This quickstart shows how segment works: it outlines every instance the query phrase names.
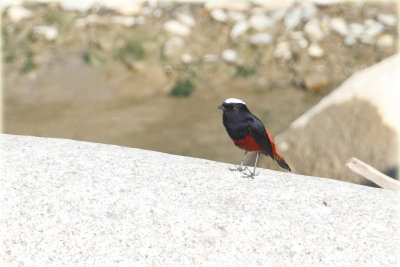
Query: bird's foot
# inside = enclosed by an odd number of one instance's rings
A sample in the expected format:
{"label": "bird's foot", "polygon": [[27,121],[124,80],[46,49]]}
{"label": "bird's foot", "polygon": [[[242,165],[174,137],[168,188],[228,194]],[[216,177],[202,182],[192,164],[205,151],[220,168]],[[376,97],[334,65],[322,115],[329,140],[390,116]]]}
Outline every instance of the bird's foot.
{"label": "bird's foot", "polygon": [[238,165],[240,166],[235,166],[231,168],[228,169],[232,171],[237,171],[241,172],[246,170],[247,169],[249,168],[245,167]]}
{"label": "bird's foot", "polygon": [[254,179],[254,177],[259,173],[253,172],[251,172],[250,169],[246,168],[249,172],[250,173],[243,173],[243,176],[241,177],[245,178],[249,178]]}

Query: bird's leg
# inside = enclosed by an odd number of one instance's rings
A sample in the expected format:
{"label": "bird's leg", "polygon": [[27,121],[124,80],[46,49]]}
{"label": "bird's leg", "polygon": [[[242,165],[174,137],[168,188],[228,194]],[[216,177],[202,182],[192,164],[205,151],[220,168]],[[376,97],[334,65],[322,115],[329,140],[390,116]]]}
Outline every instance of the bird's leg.
{"label": "bird's leg", "polygon": [[254,177],[256,173],[256,171],[255,173],[257,165],[260,152],[256,152],[256,157],[253,173],[250,175],[253,177],[254,179]]}
{"label": "bird's leg", "polygon": [[247,150],[246,150],[242,160],[240,166],[235,166],[234,168],[230,168],[231,171],[239,171],[241,172],[243,171],[248,167],[244,168],[243,169],[243,165],[246,158],[247,152]]}
{"label": "bird's leg", "polygon": [[239,167],[238,168],[238,169],[240,172],[244,170],[243,167],[244,162],[246,158],[247,153],[247,149],[244,154],[243,158]]}
{"label": "bird's leg", "polygon": [[250,174],[251,175],[247,176],[254,179],[254,177],[256,174],[256,167],[257,165],[260,152],[256,152],[256,158],[253,172],[250,172]]}

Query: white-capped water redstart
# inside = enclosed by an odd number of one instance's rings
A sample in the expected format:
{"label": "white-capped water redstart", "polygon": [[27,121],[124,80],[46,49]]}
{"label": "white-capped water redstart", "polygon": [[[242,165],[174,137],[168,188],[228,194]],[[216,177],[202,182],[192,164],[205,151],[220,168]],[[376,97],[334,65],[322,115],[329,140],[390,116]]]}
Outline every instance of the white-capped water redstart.
{"label": "white-capped water redstart", "polygon": [[245,151],[239,170],[240,171],[244,170],[243,166],[247,153],[254,151],[257,153],[254,169],[250,176],[254,177],[259,155],[261,153],[271,157],[274,160],[283,168],[291,172],[290,168],[281,155],[277,152],[272,135],[270,133],[259,119],[249,111],[244,101],[234,98],[228,98],[217,108],[223,110],[223,123],[229,136],[233,140],[234,144]]}

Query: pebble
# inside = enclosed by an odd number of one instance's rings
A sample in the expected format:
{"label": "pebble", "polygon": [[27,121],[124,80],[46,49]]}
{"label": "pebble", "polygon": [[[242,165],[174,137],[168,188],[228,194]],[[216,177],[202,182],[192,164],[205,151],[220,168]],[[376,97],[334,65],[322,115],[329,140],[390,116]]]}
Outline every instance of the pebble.
{"label": "pebble", "polygon": [[296,32],[292,32],[290,38],[291,36],[291,40],[297,45],[301,47],[300,48],[304,49],[308,47],[309,42],[308,41],[304,36],[302,31],[294,31]]}
{"label": "pebble", "polygon": [[290,49],[290,45],[289,42],[285,41],[278,43],[276,50],[274,52],[274,58],[288,60],[292,57],[292,53]]}
{"label": "pebble", "polygon": [[393,47],[395,41],[393,36],[389,34],[385,34],[381,36],[380,36],[377,41],[377,47],[383,49],[389,48]]}
{"label": "pebble", "polygon": [[248,11],[251,7],[251,3],[247,1],[219,1],[209,0],[204,3],[204,7],[208,10],[217,9],[221,9],[238,11],[243,12]]}
{"label": "pebble", "polygon": [[38,34],[43,35],[48,41],[52,41],[57,39],[59,34],[57,28],[50,26],[35,26],[33,29],[34,32]]}
{"label": "pebble", "polygon": [[181,13],[176,16],[178,20],[187,26],[192,27],[195,25],[195,19],[191,16],[187,14]]}
{"label": "pebble", "polygon": [[250,37],[250,43],[254,45],[267,45],[272,43],[273,39],[271,35],[267,33],[258,33]]}
{"label": "pebble", "polygon": [[221,58],[225,61],[229,63],[233,63],[237,61],[238,57],[238,55],[236,51],[231,49],[225,49],[221,54]]}
{"label": "pebble", "polygon": [[190,35],[191,31],[189,27],[182,23],[176,20],[170,20],[166,22],[165,22],[163,26],[164,30],[165,30],[170,33],[180,36],[185,37]]}
{"label": "pebble", "polygon": [[366,28],[363,34],[367,36],[368,37],[372,38],[380,34],[384,31],[384,27],[382,23],[375,21],[371,22],[373,23],[369,23],[369,24]]}
{"label": "pebble", "polygon": [[308,48],[308,50],[307,50],[309,55],[314,58],[319,58],[323,56],[324,54],[324,52],[322,48],[316,43],[312,43]]}
{"label": "pebble", "polygon": [[60,1],[59,4],[60,8],[66,11],[76,11],[81,13],[85,13],[94,5],[95,1],[96,0],[88,0],[84,1],[80,0],[62,0],[64,1]]}
{"label": "pebble", "polygon": [[360,38],[361,43],[371,45],[375,43],[373,42],[375,42],[373,37],[365,35]]}
{"label": "pebble", "polygon": [[193,62],[193,59],[191,55],[186,53],[182,55],[181,58],[181,62],[185,64],[189,64]]}
{"label": "pebble", "polygon": [[142,16],[139,16],[135,17],[135,23],[141,25],[145,24],[146,22],[146,17]]}
{"label": "pebble", "polygon": [[285,17],[286,11],[287,13],[286,9],[279,9],[275,10],[272,14],[271,18],[276,21],[280,21]]}
{"label": "pebble", "polygon": [[261,7],[266,10],[267,10],[288,9],[293,6],[294,1],[292,0],[282,0],[278,1],[274,0],[254,0],[250,2],[252,2],[256,5]]}
{"label": "pebble", "polygon": [[170,38],[164,45],[163,50],[163,55],[167,57],[171,57],[177,54],[181,54],[180,53],[185,45],[185,41],[181,38],[177,37],[172,37],[174,38]]}
{"label": "pebble", "polygon": [[236,23],[231,30],[230,35],[231,39],[234,40],[238,37],[244,34],[249,28],[249,23],[245,20],[244,20]]}
{"label": "pebble", "polygon": [[314,4],[310,1],[304,1],[301,6],[302,14],[302,18],[307,21],[315,17],[316,14],[318,10]]}
{"label": "pebble", "polygon": [[365,29],[364,25],[359,23],[353,23],[349,24],[349,35],[352,35],[358,38],[361,37],[361,36]]}
{"label": "pebble", "polygon": [[218,61],[218,56],[214,54],[207,54],[203,56],[203,61],[206,62],[214,62]]}
{"label": "pebble", "polygon": [[113,1],[103,1],[102,4],[105,9],[112,10],[122,15],[129,16],[136,16],[140,14],[142,10],[143,7],[141,2],[130,1],[122,0],[117,0]]}
{"label": "pebble", "polygon": [[346,36],[348,33],[349,32],[347,24],[345,20],[339,17],[335,17],[330,20],[330,26],[332,30],[342,36]]}
{"label": "pebble", "polygon": [[135,23],[135,17],[127,16],[113,16],[112,15],[111,20],[113,23],[122,25],[126,27],[130,27],[134,25]]}
{"label": "pebble", "polygon": [[241,12],[233,10],[229,10],[228,12],[228,16],[230,20],[234,22],[238,22],[242,21],[246,19],[246,15],[245,15]]}
{"label": "pebble", "polygon": [[324,36],[324,32],[322,30],[320,26],[320,23],[318,19],[311,19],[305,24],[304,29],[303,29],[305,33],[309,40],[313,42],[322,40]]}
{"label": "pebble", "polygon": [[319,92],[327,88],[329,83],[329,79],[327,75],[320,73],[311,73],[313,74],[306,75],[303,82],[304,82],[304,87],[309,91],[315,92]]}
{"label": "pebble", "polygon": [[396,26],[397,22],[397,18],[393,15],[389,14],[378,14],[377,17],[378,21],[379,21],[384,24],[388,26]]}
{"label": "pebble", "polygon": [[32,17],[33,15],[32,11],[29,10],[23,7],[18,5],[16,5],[9,7],[7,10],[7,14],[9,18],[10,18],[12,22],[16,23],[24,19],[27,19]]}
{"label": "pebble", "polygon": [[345,45],[350,46],[351,46],[357,43],[357,39],[355,35],[349,35],[345,36],[345,37],[343,41]]}
{"label": "pebble", "polygon": [[254,29],[258,31],[262,31],[268,28],[270,28],[274,26],[275,25],[275,21],[272,19],[263,14],[254,14],[254,15],[250,17],[249,22],[250,26]]}
{"label": "pebble", "polygon": [[300,23],[302,18],[302,12],[300,7],[297,7],[287,12],[284,18],[284,24],[286,28],[286,31],[290,31],[297,27]]}
{"label": "pebble", "polygon": [[224,10],[220,9],[213,9],[212,11],[211,9],[210,16],[215,20],[221,22],[226,22],[228,20],[228,16]]}

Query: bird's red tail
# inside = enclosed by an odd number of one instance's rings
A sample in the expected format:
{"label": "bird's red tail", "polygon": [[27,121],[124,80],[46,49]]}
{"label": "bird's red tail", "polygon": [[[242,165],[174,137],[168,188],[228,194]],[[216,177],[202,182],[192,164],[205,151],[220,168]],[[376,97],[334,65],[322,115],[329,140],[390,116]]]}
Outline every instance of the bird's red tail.
{"label": "bird's red tail", "polygon": [[279,165],[283,168],[289,171],[291,171],[290,167],[289,166],[285,161],[281,155],[277,152],[273,138],[269,131],[265,128],[266,131],[271,144],[273,156],[273,159],[276,160]]}

